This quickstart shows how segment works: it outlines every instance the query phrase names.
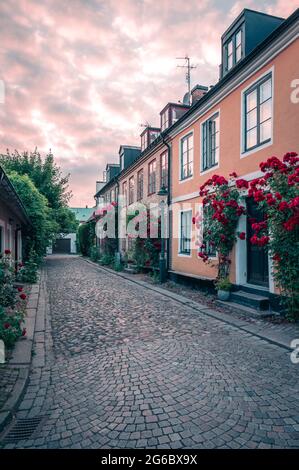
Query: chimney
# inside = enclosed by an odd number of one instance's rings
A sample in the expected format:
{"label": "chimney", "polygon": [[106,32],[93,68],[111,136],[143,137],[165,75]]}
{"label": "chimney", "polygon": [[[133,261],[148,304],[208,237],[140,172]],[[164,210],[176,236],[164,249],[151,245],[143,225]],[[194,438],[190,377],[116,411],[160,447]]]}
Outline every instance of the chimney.
{"label": "chimney", "polygon": [[193,87],[193,88],[191,91],[192,105],[193,105],[198,101],[208,92],[208,88],[207,86],[197,85]]}

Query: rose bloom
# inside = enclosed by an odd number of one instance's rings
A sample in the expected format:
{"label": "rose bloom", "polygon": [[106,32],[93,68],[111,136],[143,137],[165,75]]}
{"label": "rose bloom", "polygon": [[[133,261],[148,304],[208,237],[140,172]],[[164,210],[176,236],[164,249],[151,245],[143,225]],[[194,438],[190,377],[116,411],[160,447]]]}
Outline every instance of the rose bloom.
{"label": "rose bloom", "polygon": [[24,293],[23,292],[20,296],[21,299],[24,300],[27,298],[26,294]]}
{"label": "rose bloom", "polygon": [[11,254],[11,250],[9,249],[5,249],[5,252],[4,252],[6,255]]}
{"label": "rose bloom", "polygon": [[245,232],[241,232],[240,234],[239,232],[239,237],[241,240],[245,240],[246,236]]}

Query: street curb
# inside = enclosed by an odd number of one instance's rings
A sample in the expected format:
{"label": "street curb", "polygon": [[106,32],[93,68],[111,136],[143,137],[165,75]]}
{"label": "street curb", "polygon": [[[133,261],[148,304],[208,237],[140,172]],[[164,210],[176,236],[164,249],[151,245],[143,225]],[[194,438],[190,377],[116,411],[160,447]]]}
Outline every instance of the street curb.
{"label": "street curb", "polygon": [[32,359],[32,352],[34,341],[33,341],[39,304],[41,288],[43,269],[39,272],[39,277],[38,284],[32,284],[26,308],[25,327],[29,329],[29,337],[25,340],[21,338],[18,340],[15,346],[10,360],[7,365],[8,368],[19,368],[19,375],[11,393],[7,400],[0,410],[0,434],[11,420],[22,399],[29,380],[29,375]]}
{"label": "street curb", "polygon": [[256,337],[269,343],[284,349],[289,352],[293,351],[288,340],[284,341],[271,337],[271,332],[260,334],[258,326],[250,324],[243,320],[233,318],[228,314],[224,313],[220,313],[212,309],[207,306],[191,300],[182,295],[173,293],[162,288],[150,285],[146,282],[132,279],[125,274],[100,265],[92,261],[82,257],[83,260],[100,270],[102,270],[119,277],[158,293],[190,308],[200,313],[230,325],[231,326],[246,333]]}

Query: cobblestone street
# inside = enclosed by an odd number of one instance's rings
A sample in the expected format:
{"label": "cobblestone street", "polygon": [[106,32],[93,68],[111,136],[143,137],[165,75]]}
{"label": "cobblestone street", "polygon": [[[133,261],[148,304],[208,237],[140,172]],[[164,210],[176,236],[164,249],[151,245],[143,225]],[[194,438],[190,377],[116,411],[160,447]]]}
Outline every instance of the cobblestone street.
{"label": "cobblestone street", "polygon": [[29,439],[6,444],[7,448],[17,447],[52,448],[151,448],[238,448],[299,447],[299,365],[292,364],[287,350],[184,306],[173,300],[92,265],[78,257],[52,256],[47,261],[47,295],[48,299],[45,366],[34,363],[30,376],[30,380],[16,418],[44,417],[38,431]]}

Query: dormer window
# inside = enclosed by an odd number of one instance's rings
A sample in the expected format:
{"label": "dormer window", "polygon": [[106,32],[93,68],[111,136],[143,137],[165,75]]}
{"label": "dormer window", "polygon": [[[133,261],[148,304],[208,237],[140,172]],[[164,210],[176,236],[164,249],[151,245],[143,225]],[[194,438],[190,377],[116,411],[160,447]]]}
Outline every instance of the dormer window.
{"label": "dormer window", "polygon": [[163,131],[169,127],[169,110],[167,109],[166,111],[162,113],[161,118],[161,130]]}
{"label": "dormer window", "polygon": [[240,28],[237,32],[232,35],[226,42],[224,46],[225,56],[226,71],[228,71],[241,60],[243,56],[242,37],[242,28]]}
{"label": "dormer window", "polygon": [[153,142],[157,139],[160,133],[160,129],[159,128],[147,127],[143,132],[141,135],[141,151],[143,151]]}

